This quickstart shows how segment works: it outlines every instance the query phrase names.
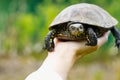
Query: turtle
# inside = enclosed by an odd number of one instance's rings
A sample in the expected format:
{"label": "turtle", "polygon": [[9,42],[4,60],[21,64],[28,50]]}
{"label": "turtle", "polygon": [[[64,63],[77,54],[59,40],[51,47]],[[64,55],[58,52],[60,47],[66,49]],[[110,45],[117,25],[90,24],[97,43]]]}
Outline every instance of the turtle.
{"label": "turtle", "polygon": [[58,38],[59,40],[70,41],[79,41],[86,40],[85,46],[96,46],[98,41],[97,39],[102,36],[108,31],[111,31],[115,39],[115,42],[118,49],[120,49],[120,33],[116,26],[118,23],[118,21],[114,18],[106,11],[100,7],[94,4],[84,3],[77,3],[79,4],[74,4],[70,6],[69,6],[61,11],[55,18],[52,22],[49,27],[49,31],[45,38],[45,40],[44,49],[45,49],[50,52],[54,51],[54,38]]}

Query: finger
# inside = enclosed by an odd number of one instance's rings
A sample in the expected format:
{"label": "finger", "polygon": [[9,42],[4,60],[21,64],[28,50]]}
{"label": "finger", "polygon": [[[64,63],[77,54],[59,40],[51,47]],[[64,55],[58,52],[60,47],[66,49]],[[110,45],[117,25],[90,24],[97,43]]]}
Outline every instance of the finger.
{"label": "finger", "polygon": [[54,38],[54,43],[56,44],[60,42],[58,38]]}
{"label": "finger", "polygon": [[110,31],[109,31],[105,33],[102,37],[98,38],[98,47],[99,47],[106,43],[108,39],[108,37],[110,33]]}

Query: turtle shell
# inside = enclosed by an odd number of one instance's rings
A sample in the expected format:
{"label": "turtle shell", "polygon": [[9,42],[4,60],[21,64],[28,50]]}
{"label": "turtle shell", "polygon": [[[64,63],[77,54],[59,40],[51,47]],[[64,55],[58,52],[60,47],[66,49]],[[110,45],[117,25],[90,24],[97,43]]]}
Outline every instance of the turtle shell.
{"label": "turtle shell", "polygon": [[116,25],[117,25],[118,21],[114,18],[107,12],[103,9],[98,6],[97,6],[93,4],[83,3],[78,4],[72,5],[66,8],[58,14],[51,24],[50,23],[49,29],[51,29],[58,26],[55,25],[57,25],[69,22],[79,22],[85,24],[92,25],[98,27],[106,28],[110,28]]}

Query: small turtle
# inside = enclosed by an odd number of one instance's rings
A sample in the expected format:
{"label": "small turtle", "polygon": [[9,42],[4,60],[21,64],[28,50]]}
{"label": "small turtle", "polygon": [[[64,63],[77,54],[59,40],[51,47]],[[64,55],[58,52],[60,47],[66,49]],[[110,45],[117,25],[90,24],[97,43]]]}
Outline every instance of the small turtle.
{"label": "small turtle", "polygon": [[92,46],[96,46],[97,44],[97,38],[101,37],[103,34],[109,30],[111,31],[116,40],[116,45],[120,50],[120,33],[116,27],[115,27],[118,23],[118,21],[114,18],[107,12],[103,9],[93,4],[83,3],[79,4],[72,5],[66,8],[61,12],[58,15],[53,21],[49,27],[49,31],[50,30],[45,39],[45,42],[44,49],[47,49],[49,51],[53,51],[54,49],[54,41],[53,41],[55,37],[62,40],[74,40],[76,41],[85,40],[87,41],[85,45]]}

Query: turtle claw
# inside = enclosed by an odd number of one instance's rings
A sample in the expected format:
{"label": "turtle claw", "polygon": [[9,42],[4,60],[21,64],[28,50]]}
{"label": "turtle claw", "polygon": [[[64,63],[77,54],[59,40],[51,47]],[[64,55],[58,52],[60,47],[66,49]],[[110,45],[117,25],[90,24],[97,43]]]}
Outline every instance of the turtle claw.
{"label": "turtle claw", "polygon": [[50,53],[51,52],[55,49],[52,47],[51,47],[47,49]]}
{"label": "turtle claw", "polygon": [[52,39],[52,42],[48,41],[46,41],[46,43],[43,48],[44,49],[45,49],[50,52],[52,52],[54,49],[54,43]]}
{"label": "turtle claw", "polygon": [[97,44],[97,42],[95,41],[91,41],[93,42],[88,43],[90,42],[86,42],[85,45],[90,46],[96,46]]}
{"label": "turtle claw", "polygon": [[116,45],[119,50],[120,50],[120,40],[116,40]]}
{"label": "turtle claw", "polygon": [[117,40],[116,38],[116,46],[118,49],[118,53],[120,53],[120,40],[119,39]]}
{"label": "turtle claw", "polygon": [[44,45],[43,49],[45,49],[50,52],[52,52],[54,49],[54,43],[53,42],[51,43],[50,41],[46,41],[45,45]]}
{"label": "turtle claw", "polygon": [[[49,46],[50,45],[52,44],[49,44],[48,46],[44,45],[43,49],[45,49],[50,52],[52,52],[54,50],[54,46]],[[54,44],[53,43],[53,45],[54,45]]]}

